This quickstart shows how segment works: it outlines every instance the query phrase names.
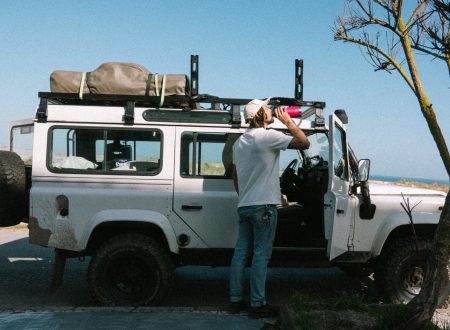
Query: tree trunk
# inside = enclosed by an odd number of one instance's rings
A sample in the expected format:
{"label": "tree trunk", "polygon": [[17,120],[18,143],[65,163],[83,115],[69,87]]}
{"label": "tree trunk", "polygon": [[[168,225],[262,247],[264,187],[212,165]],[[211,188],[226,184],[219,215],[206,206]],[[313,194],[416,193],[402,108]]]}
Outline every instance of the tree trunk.
{"label": "tree trunk", "polygon": [[[448,192],[445,202],[435,234],[433,251],[429,257],[429,261],[425,270],[425,278],[419,295],[408,304],[408,320],[404,329],[420,329],[430,322],[437,306],[440,295],[447,291],[446,285],[448,281],[448,273],[441,270],[446,269],[449,262],[450,252],[450,195]],[[408,32],[401,16],[398,20],[398,29],[404,33],[400,38],[413,83],[415,88],[415,94],[432,136],[438,149],[448,175],[450,176],[450,155],[444,137],[437,121],[435,112],[426,95],[422,85],[413,54],[409,38]]]}
{"label": "tree trunk", "polygon": [[450,191],[446,198],[445,203],[435,235],[434,240],[434,248],[425,272],[426,276],[424,283],[418,296],[408,303],[408,321],[404,328],[407,329],[420,329],[430,322],[432,318],[438,302],[440,295],[448,292],[448,288],[443,285],[447,283],[448,273],[440,271],[444,267],[446,270],[449,261],[450,255]]}
{"label": "tree trunk", "polygon": [[[369,49],[369,55],[372,59],[379,60],[383,57],[394,66],[405,80],[408,85],[413,91],[417,99],[424,117],[437,147],[447,172],[450,178],[450,154],[432,106],[427,97],[421,82],[411,44],[410,26],[405,25],[402,15],[403,0],[380,1],[376,0],[367,0],[367,7],[364,6],[363,1],[358,0],[357,4],[363,14],[350,12],[350,18],[357,18],[353,20],[343,20],[339,23],[342,29],[336,34],[335,38],[365,46]],[[401,325],[409,329],[419,329],[431,320],[437,305],[440,294],[448,290],[442,285],[448,283],[448,274],[442,270],[447,268],[450,255],[450,196],[448,192],[435,234],[433,250],[429,257],[430,262],[425,270],[425,278],[419,295],[408,304],[408,321]],[[407,66],[409,70],[409,77],[390,54],[370,43],[370,39],[365,37],[369,35],[364,33],[363,38],[354,38],[351,34],[352,30],[364,29],[366,25],[376,24],[383,28],[391,29],[400,39]],[[374,3],[386,10],[389,22],[374,19],[372,10]],[[449,50],[446,45],[445,55],[445,62],[450,75],[450,63]],[[345,2],[350,9],[352,5],[349,0]],[[395,25],[391,25],[391,14],[392,14]],[[448,10],[446,3],[444,10]],[[365,14],[369,17],[364,20]],[[442,1],[434,1],[440,4]]]}

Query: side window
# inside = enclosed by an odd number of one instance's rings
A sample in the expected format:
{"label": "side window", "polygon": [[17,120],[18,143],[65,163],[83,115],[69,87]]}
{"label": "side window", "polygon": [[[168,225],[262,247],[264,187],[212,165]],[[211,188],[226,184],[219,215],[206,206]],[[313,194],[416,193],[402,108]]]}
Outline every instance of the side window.
{"label": "side window", "polygon": [[12,128],[11,133],[11,141],[10,150],[13,151],[19,155],[27,166],[32,164],[32,155],[33,143],[34,125],[25,125],[23,126],[17,126]]}
{"label": "side window", "polygon": [[232,158],[232,146],[240,134],[228,133],[230,134],[220,133],[211,133],[189,132],[182,133],[181,144],[181,158],[180,171],[182,176],[193,177],[202,177],[223,179],[224,178],[231,178]]}
{"label": "side window", "polygon": [[51,138],[49,168],[54,171],[73,172],[88,172],[98,174],[141,174],[154,175],[160,172],[161,164],[161,132],[157,130],[143,130],[130,131],[126,130],[73,128],[53,128],[51,132]]}
{"label": "side window", "polygon": [[337,125],[335,125],[335,133],[333,158],[334,174],[343,180],[348,180],[347,152],[346,145],[345,132]]}

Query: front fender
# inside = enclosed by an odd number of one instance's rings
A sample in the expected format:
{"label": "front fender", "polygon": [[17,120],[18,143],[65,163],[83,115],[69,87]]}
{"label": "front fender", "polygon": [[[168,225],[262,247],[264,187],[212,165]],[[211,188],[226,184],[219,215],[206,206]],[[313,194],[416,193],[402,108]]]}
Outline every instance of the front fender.
{"label": "front fender", "polygon": [[105,222],[126,221],[140,222],[144,223],[153,224],[159,227],[163,232],[166,238],[170,251],[178,254],[179,251],[175,233],[168,219],[162,214],[157,212],[146,210],[122,209],[109,209],[111,210],[106,210],[96,213],[88,223],[81,236],[79,244],[82,249],[85,249],[91,234],[97,226]]}
{"label": "front fender", "polygon": [[[376,256],[380,255],[381,251],[387,240],[390,234],[398,227],[406,225],[410,225],[410,221],[408,215],[404,212],[398,212],[391,215],[384,220],[383,225],[380,226],[375,237],[374,243],[372,246],[372,255]],[[431,225],[437,225],[440,217],[440,213],[424,212],[413,212],[413,223],[416,225],[424,225],[422,224]]]}

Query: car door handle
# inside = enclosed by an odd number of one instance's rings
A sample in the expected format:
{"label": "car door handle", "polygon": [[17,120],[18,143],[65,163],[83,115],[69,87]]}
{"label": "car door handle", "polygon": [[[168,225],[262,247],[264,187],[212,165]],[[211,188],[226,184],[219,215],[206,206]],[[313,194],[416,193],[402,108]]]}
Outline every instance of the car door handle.
{"label": "car door handle", "polygon": [[187,205],[183,204],[182,206],[182,210],[200,210],[204,207],[201,205]]}
{"label": "car door handle", "polygon": [[337,214],[344,214],[345,212],[345,211],[341,209],[337,209],[336,213],[337,211]]}

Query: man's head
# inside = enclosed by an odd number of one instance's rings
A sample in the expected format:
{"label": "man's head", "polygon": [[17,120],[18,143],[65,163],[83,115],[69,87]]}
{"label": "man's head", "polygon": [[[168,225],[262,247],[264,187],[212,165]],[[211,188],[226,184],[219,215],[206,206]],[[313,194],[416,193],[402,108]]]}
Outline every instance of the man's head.
{"label": "man's head", "polygon": [[273,123],[274,119],[272,115],[272,111],[268,108],[268,104],[271,100],[269,98],[263,101],[256,99],[252,100],[245,106],[244,113],[244,117],[247,123],[249,123],[251,128],[266,127],[268,124]]}

